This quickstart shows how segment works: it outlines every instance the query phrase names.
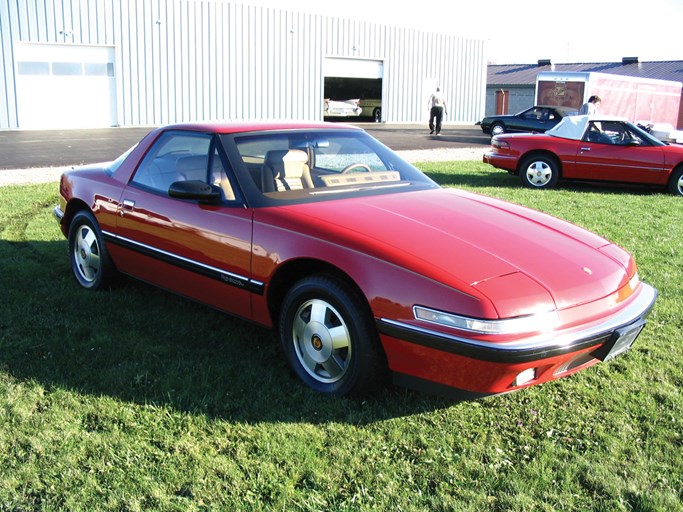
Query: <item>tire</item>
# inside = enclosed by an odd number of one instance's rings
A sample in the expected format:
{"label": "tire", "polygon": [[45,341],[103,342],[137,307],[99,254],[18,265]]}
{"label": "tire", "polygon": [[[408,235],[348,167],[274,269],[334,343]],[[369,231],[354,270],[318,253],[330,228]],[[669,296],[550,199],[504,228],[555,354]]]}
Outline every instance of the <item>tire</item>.
{"label": "tire", "polygon": [[74,275],[78,283],[84,288],[91,290],[99,290],[109,285],[117,272],[110,258],[103,240],[101,231],[93,214],[89,211],[84,210],[77,213],[72,220],[69,229],[68,237],[69,255]]}
{"label": "tire", "polygon": [[287,293],[282,304],[279,325],[279,337],[282,350],[295,374],[309,387],[320,393],[339,396],[353,395],[360,397],[382,381],[385,373],[384,358],[372,317],[365,302],[343,281],[324,275],[313,275],[298,281]]}
{"label": "tire", "polygon": [[381,122],[381,109],[379,108],[375,108],[373,111],[373,118],[374,122],[378,123]]}
{"label": "tire", "polygon": [[491,127],[490,131],[491,137],[493,137],[497,135],[500,135],[506,132],[504,125],[503,125],[499,123],[494,123]]}
{"label": "tire", "polygon": [[668,188],[669,192],[675,195],[683,196],[683,165],[677,168],[673,171],[669,181]]}
{"label": "tire", "polygon": [[559,166],[554,158],[543,155],[533,155],[522,160],[519,173],[520,178],[524,186],[537,189],[545,189],[554,187],[559,180],[560,175]]}

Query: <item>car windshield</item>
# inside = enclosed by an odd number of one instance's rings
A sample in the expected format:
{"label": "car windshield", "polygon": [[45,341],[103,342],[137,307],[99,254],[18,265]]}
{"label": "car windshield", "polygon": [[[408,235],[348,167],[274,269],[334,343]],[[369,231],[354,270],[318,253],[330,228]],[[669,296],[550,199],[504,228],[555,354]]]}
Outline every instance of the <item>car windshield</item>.
{"label": "car windshield", "polygon": [[248,175],[248,188],[261,195],[269,202],[276,201],[298,202],[331,199],[341,195],[390,193],[421,188],[439,187],[420,171],[363,131],[351,130],[307,131],[303,129],[285,132],[255,133],[247,135],[223,136],[223,141],[229,153],[229,147],[234,147],[243,165],[243,175]]}

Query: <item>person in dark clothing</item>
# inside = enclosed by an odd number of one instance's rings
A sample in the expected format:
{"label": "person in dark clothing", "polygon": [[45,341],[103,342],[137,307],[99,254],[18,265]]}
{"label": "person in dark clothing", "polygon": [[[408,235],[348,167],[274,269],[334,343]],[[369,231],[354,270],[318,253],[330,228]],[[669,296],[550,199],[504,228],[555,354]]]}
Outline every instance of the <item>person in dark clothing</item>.
{"label": "person in dark clothing", "polygon": [[430,134],[440,135],[444,113],[447,113],[447,108],[445,96],[441,91],[439,87],[437,87],[435,92],[430,96],[428,106],[430,113],[429,122]]}

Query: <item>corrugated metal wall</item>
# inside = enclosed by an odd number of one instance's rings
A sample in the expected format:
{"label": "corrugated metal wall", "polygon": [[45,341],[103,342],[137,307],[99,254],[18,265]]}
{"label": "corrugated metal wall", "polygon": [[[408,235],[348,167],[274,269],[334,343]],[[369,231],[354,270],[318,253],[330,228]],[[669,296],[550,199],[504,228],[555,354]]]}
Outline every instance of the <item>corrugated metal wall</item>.
{"label": "corrugated metal wall", "polygon": [[511,85],[500,85],[498,86],[492,86],[487,88],[486,97],[486,103],[485,116],[491,116],[496,115],[496,93],[501,90],[506,91],[507,113],[514,114],[535,106],[535,85],[523,85],[519,86]]}
{"label": "corrugated metal wall", "polygon": [[14,42],[53,43],[83,45],[107,45],[116,47],[117,119],[121,125],[150,125],[199,120],[285,119],[300,120],[322,120],[323,100],[323,63],[326,56],[383,60],[383,121],[395,123],[419,123],[427,118],[426,84],[439,83],[447,95],[450,115],[445,121],[453,123],[473,123],[482,117],[485,104],[486,66],[483,41],[349,20],[216,0],[0,0],[0,128],[18,128]]}

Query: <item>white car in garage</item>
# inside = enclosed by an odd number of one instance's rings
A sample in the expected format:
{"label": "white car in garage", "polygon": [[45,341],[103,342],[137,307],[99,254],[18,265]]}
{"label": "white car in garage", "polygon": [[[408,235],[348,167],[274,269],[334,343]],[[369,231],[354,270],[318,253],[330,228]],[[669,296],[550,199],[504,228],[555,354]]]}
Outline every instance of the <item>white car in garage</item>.
{"label": "white car in garage", "polygon": [[362,112],[362,109],[359,105],[359,99],[339,100],[333,100],[326,97],[324,107],[324,117],[347,117],[360,116]]}

